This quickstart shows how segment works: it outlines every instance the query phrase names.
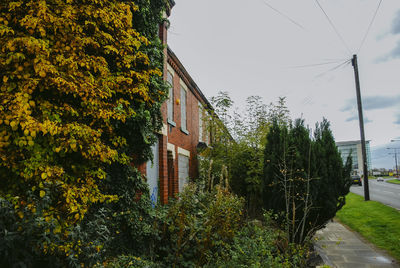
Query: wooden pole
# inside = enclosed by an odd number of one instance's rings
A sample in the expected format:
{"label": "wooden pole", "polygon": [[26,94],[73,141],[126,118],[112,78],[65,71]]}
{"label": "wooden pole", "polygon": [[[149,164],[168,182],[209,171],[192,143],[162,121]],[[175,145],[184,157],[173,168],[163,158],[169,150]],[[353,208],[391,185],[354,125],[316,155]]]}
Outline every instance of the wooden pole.
{"label": "wooden pole", "polygon": [[361,141],[362,151],[363,163],[364,185],[364,197],[365,201],[369,201],[370,199],[369,191],[368,174],[367,158],[366,151],[365,137],[364,130],[364,124],[362,108],[361,96],[360,89],[359,75],[358,68],[357,55],[353,55],[352,62],[354,69],[356,87],[357,99],[358,108],[359,120],[360,129]]}

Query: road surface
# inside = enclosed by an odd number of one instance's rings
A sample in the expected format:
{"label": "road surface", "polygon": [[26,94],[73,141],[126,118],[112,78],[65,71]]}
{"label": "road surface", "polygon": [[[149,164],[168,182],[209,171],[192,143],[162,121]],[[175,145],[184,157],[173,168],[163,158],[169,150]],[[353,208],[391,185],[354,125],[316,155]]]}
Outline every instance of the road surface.
{"label": "road surface", "polygon": [[[373,180],[369,180],[370,200],[378,201],[384,204],[400,210],[400,184],[387,183],[385,178],[385,182],[379,182],[374,179]],[[359,195],[364,196],[364,186],[359,186],[354,184],[349,190],[354,193]]]}

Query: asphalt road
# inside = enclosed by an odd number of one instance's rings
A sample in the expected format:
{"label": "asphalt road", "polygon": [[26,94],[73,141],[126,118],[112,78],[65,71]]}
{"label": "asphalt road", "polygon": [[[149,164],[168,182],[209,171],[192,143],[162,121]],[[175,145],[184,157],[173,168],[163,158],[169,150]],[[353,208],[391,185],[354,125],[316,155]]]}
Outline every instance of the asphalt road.
{"label": "asphalt road", "polygon": [[[369,180],[370,200],[377,201],[395,208],[400,210],[400,184],[395,184],[384,182],[379,182],[375,180]],[[349,190],[354,193],[359,195],[364,196],[364,185],[360,186],[354,184]],[[387,180],[389,179],[385,179],[385,181]]]}

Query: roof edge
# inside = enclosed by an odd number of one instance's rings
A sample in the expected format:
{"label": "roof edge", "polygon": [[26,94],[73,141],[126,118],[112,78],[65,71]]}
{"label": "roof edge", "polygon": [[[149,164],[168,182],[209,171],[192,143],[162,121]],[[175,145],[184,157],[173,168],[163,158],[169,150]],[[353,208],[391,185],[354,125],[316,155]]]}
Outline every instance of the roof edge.
{"label": "roof edge", "polygon": [[[172,60],[184,77],[188,80],[189,84],[188,86],[189,90],[193,92],[192,93],[196,95],[196,92],[200,97],[203,101],[204,101],[205,105],[209,110],[214,112],[214,116],[221,122],[223,122],[221,120],[215,112],[214,108],[208,100],[194,81],[181,62],[176,55],[168,45],[167,47],[167,51],[168,57]],[[222,124],[229,136],[232,141],[236,142],[227,128],[224,124]]]}
{"label": "roof edge", "polygon": [[[168,55],[177,65],[177,66],[182,73],[188,80],[189,84],[190,82],[189,89],[194,90],[198,93],[206,105],[208,109],[214,110],[211,104],[200,89],[183,65],[176,55],[169,46],[167,47]],[[196,92],[192,92],[195,93],[197,93]]]}
{"label": "roof edge", "polygon": [[171,11],[172,9],[175,5],[175,1],[173,0],[167,0],[166,3],[166,10],[167,16],[170,16],[171,15]]}

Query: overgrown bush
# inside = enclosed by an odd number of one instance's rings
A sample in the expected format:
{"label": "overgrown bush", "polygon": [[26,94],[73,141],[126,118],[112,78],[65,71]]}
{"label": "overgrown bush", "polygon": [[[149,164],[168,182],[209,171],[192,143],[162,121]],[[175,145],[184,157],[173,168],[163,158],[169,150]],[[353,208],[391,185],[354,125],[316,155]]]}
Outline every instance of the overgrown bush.
{"label": "overgrown bush", "polygon": [[227,177],[229,182],[230,189],[236,194],[245,198],[246,206],[246,213],[252,217],[262,217],[262,210],[264,181],[263,179],[264,169],[264,150],[266,143],[265,137],[269,131],[273,119],[275,119],[281,124],[287,124],[290,120],[285,98],[281,96],[276,103],[264,104],[261,97],[257,96],[251,96],[246,99],[246,104],[245,108],[239,110],[234,108],[233,103],[227,92],[219,92],[217,96],[210,99],[216,110],[208,111],[207,124],[207,130],[212,132],[211,146],[202,152],[200,176],[201,182],[208,181],[214,183],[219,183],[222,177]]}
{"label": "overgrown bush", "polygon": [[[0,241],[7,241],[4,247],[0,246],[0,256],[8,264],[29,266],[38,263],[49,263],[53,266],[68,266],[91,265],[107,256],[115,256],[117,250],[128,251],[132,254],[145,251],[146,244],[141,242],[146,238],[151,226],[150,203],[146,201],[146,187],[140,175],[130,167],[131,163],[145,161],[150,158],[150,146],[155,140],[154,132],[162,128],[160,106],[167,95],[167,87],[162,78],[163,48],[158,36],[159,23],[163,22],[164,1],[152,0],[125,1],[117,0],[62,0],[18,1],[4,0],[0,4],[0,186],[1,210],[14,221],[1,217]],[[138,240],[135,245],[129,238]]]}
{"label": "overgrown bush", "polygon": [[179,267],[184,267],[201,266],[211,261],[217,256],[226,254],[226,250],[238,230],[241,226],[243,219],[243,200],[233,195],[226,190],[218,186],[211,192],[200,191],[195,185],[188,185],[178,199],[169,206],[164,218],[159,224],[158,228],[161,232],[160,237],[160,241],[155,249],[156,251],[158,260],[168,267],[174,266]]}
{"label": "overgrown bush", "polygon": [[238,197],[219,185],[210,192],[201,190],[195,185],[188,185],[178,199],[166,207],[160,208],[159,223],[156,229],[159,233],[158,241],[154,243],[154,267],[305,267],[308,251],[307,247],[290,244],[283,231],[279,230],[270,215],[265,213],[265,218],[261,221],[254,221],[245,217],[244,212],[244,199]]}
{"label": "overgrown bush", "polygon": [[159,267],[158,265],[151,261],[143,259],[142,258],[130,255],[121,255],[116,257],[101,264],[98,264],[93,267],[96,268],[104,268],[102,267],[111,268],[128,268],[126,267],[142,268]]}
{"label": "overgrown bush", "polygon": [[[307,247],[287,243],[283,231],[276,228],[264,221],[265,222],[249,222],[244,225],[236,235],[232,244],[229,249],[224,259],[223,257],[216,258],[215,263],[209,265],[209,267],[269,267],[306,267],[308,252]],[[262,223],[265,225],[260,225]]]}

